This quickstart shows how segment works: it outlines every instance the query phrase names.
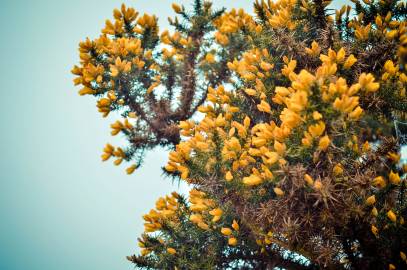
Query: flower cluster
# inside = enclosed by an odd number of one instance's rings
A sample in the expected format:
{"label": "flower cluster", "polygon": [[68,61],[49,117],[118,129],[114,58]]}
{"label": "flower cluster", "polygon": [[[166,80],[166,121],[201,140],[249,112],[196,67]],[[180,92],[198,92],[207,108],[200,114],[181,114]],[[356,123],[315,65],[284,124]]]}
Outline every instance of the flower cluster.
{"label": "flower cluster", "polygon": [[[140,153],[157,145],[168,146],[171,150],[165,172],[174,178],[188,183],[192,188],[188,199],[175,193],[157,201],[156,209],[145,215],[145,232],[140,239],[141,255],[127,258],[138,266],[153,269],[267,269],[271,266],[289,269],[402,269],[406,263],[407,165],[400,162],[401,134],[407,131],[393,128],[394,119],[406,121],[407,5],[402,1],[354,0],[354,7],[344,6],[332,14],[328,6],[331,1],[309,0],[254,1],[254,16],[244,10],[214,11],[208,1],[194,0],[192,13],[176,3],[172,7],[180,18],[170,19],[174,32],[164,31],[159,34],[156,17],[147,15],[139,16],[133,9],[124,7],[114,11],[115,22],[108,21],[101,37],[93,41],[87,40],[80,44],[81,65],[73,69],[76,84],[83,84],[80,93],[98,96],[97,108],[106,117],[113,111],[120,111],[122,118],[111,125],[113,135],[122,134],[128,138],[131,147],[124,149],[106,145],[102,159],[116,158],[115,165],[138,158],[137,163],[127,169],[129,175],[139,166],[142,159]],[[202,117],[192,117],[198,111]]]}
{"label": "flower cluster", "polygon": [[[114,21],[107,20],[101,35],[93,40],[87,39],[79,44],[80,64],[73,67],[72,72],[75,76],[74,84],[83,86],[79,91],[79,95],[92,95],[98,98],[96,106],[103,117],[123,118],[112,123],[112,135],[122,134],[131,144],[127,147],[123,147],[124,160],[135,163],[129,168],[141,166],[145,150],[159,146],[172,146],[180,143],[180,135],[177,125],[180,120],[188,120],[205,100],[208,85],[204,82],[200,85],[197,81],[203,73],[210,86],[227,80],[228,74],[221,64],[215,63],[218,57],[211,47],[212,39],[209,34],[214,32],[214,24],[223,11],[213,11],[209,2],[196,7],[194,14],[186,14],[184,8],[176,5],[172,8],[185,19],[184,20],[170,19],[170,23],[176,29],[172,33],[167,30],[160,32],[157,17],[146,14],[141,15],[134,9],[123,4],[121,8],[113,11]],[[225,48],[225,53],[231,58],[235,57],[236,53]]]}
{"label": "flower cluster", "polygon": [[[207,104],[198,108],[205,116],[200,122],[184,121],[179,124],[182,135],[186,137],[170,155],[170,160],[166,168],[168,172],[178,172],[188,183],[206,187],[205,179],[212,179],[227,192],[221,198],[237,197],[246,204],[241,210],[236,206],[235,211],[241,216],[248,211],[268,205],[268,209],[246,217],[250,220],[256,218],[262,221],[252,227],[253,232],[262,244],[286,246],[293,242],[309,252],[308,256],[316,258],[323,248],[330,248],[332,252],[341,252],[331,243],[339,240],[329,231],[323,232],[323,226],[345,226],[354,220],[362,219],[366,230],[371,230],[375,236],[392,239],[390,228],[404,225],[404,218],[399,216],[404,206],[396,201],[390,194],[398,194],[404,188],[405,179],[399,176],[404,173],[397,166],[398,162],[396,145],[390,143],[379,150],[372,150],[364,125],[372,115],[369,101],[382,96],[390,84],[399,99],[405,98],[405,75],[391,59],[382,63],[384,69],[360,71],[359,61],[352,50],[341,46],[336,49],[323,47],[315,41],[303,49],[315,65],[298,70],[299,66],[304,67],[303,59],[295,59],[295,55],[279,57],[271,53],[268,48],[254,48],[243,53],[242,57],[228,63],[228,67],[236,76],[235,89],[227,91],[227,85],[208,89]],[[277,21],[285,17],[290,7],[286,6],[284,10],[271,26],[277,28]],[[291,200],[302,200],[301,207],[307,214],[302,218],[297,211],[300,206]],[[375,158],[382,150],[390,158],[380,159]],[[356,40],[362,35],[366,28],[354,33]],[[341,210],[344,218],[339,218],[331,212]],[[376,207],[376,196],[381,198],[380,207]],[[315,243],[315,235],[321,236],[321,242]],[[282,22],[289,30],[295,26]],[[223,232],[226,236],[232,231],[224,228]],[[383,227],[386,232],[383,236],[379,236]],[[351,74],[358,69],[358,75]],[[238,203],[231,199],[232,204]]]}

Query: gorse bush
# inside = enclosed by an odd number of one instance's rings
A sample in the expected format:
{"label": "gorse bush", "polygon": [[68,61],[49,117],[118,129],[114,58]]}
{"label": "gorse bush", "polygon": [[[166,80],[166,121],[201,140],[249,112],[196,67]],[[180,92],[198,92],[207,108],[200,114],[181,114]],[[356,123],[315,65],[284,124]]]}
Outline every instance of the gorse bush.
{"label": "gorse bush", "polygon": [[407,2],[391,0],[353,0],[353,6],[344,6],[339,10],[330,9],[330,1],[314,0],[254,1],[254,14],[241,10],[214,10],[210,2],[195,0],[190,11],[174,3],[172,7],[178,15],[169,21],[174,31],[159,31],[156,16],[142,15],[125,5],[114,11],[114,21],[107,21],[100,38],[80,42],[80,65],[74,67],[75,84],[84,86],[78,93],[98,97],[97,106],[104,117],[115,111],[124,119],[111,123],[112,135],[123,134],[130,143],[122,148],[107,144],[102,155],[104,161],[113,158],[115,166],[128,161],[127,173],[132,174],[142,163],[144,152],[157,146],[170,149],[169,160],[163,171],[172,178],[187,182],[191,187],[189,197],[174,193],[158,200],[154,209],[144,216],[145,232],[139,239],[141,254],[127,257],[138,267],[148,269],[405,269],[407,265],[406,186],[407,165],[400,164],[400,150],[406,131],[397,125],[407,119],[406,75],[407,59]]}

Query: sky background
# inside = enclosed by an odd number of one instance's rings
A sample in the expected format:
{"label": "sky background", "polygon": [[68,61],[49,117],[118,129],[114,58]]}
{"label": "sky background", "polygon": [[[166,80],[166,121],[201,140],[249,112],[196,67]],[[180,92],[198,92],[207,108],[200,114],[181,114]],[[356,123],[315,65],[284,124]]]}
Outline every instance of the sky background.
{"label": "sky background", "polygon": [[[92,269],[105,270],[133,269],[132,265],[125,260],[125,256],[137,253],[137,238],[143,230],[142,215],[152,208],[157,198],[180,188],[162,177],[160,168],[166,163],[167,153],[161,150],[150,152],[143,167],[131,176],[125,175],[124,166],[116,167],[111,162],[103,163],[99,159],[104,145],[112,141],[109,125],[117,119],[111,118],[103,119],[95,107],[95,99],[91,97],[79,97],[72,83],[73,76],[69,72],[78,61],[77,43],[87,37],[96,38],[104,26],[104,20],[112,18],[112,10],[120,5],[123,1],[107,0],[35,0],[2,0],[0,11],[1,38],[0,55],[3,63],[0,67],[2,103],[0,107],[1,130],[0,135],[1,156],[0,165],[0,269],[9,270],[29,269],[34,270],[85,270]],[[140,11],[159,15],[161,28],[167,28],[167,17],[173,14],[168,0],[136,0],[124,2]],[[251,11],[252,1],[225,1],[215,0],[215,6],[244,7]],[[190,1],[177,1],[189,5]],[[180,190],[185,191],[187,187],[181,186]],[[337,1],[336,6],[344,2]]]}

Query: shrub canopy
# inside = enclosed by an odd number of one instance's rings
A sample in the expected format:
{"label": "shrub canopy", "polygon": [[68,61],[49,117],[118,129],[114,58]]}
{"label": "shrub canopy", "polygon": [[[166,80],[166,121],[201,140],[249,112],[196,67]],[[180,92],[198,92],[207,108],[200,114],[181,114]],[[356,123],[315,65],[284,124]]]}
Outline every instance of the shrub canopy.
{"label": "shrub canopy", "polygon": [[124,161],[132,163],[125,169],[130,175],[141,165],[145,151],[161,145],[170,149],[169,160],[164,170],[171,177],[187,182],[191,187],[189,197],[174,193],[158,200],[154,209],[144,216],[145,232],[139,239],[141,254],[127,257],[138,267],[148,269],[343,269],[402,269],[406,267],[407,239],[406,164],[400,164],[400,148],[406,133],[407,100],[406,96],[407,74],[407,7],[405,1],[385,0],[352,0],[353,6],[344,6],[339,10],[331,10],[330,1],[306,0],[254,1],[254,14],[241,10],[213,10],[211,2],[195,0],[191,10],[173,3],[177,17],[169,20],[174,30],[159,32],[158,18],[146,14],[142,15],[125,5],[113,11],[114,21],[107,20],[101,36],[93,40],[87,39],[80,43],[80,65],[73,68],[75,85],[83,85],[78,94],[96,96],[98,110],[106,117],[111,112],[119,113],[122,119],[111,124],[112,135],[123,134],[128,140],[127,147],[117,147],[107,144],[101,157],[105,161],[114,157],[114,164],[119,165]]}

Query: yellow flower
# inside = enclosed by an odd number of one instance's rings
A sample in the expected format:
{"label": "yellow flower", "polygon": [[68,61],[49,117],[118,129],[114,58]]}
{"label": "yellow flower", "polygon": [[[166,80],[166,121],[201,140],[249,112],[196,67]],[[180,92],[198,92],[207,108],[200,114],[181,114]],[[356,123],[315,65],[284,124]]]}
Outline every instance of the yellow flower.
{"label": "yellow flower", "polygon": [[328,136],[326,135],[322,137],[319,141],[318,149],[324,151],[328,148],[331,142]]}
{"label": "yellow flower", "polygon": [[173,248],[167,248],[167,252],[171,254],[172,255],[176,254],[176,250]]}
{"label": "yellow flower", "polygon": [[202,203],[198,203],[200,204],[194,204],[190,206],[190,209],[193,211],[197,212],[201,212],[207,210],[208,206]]}
{"label": "yellow flower", "polygon": [[383,188],[386,186],[386,182],[384,178],[381,176],[379,176],[373,179],[373,184],[378,187]]}
{"label": "yellow flower", "polygon": [[178,125],[180,129],[187,130],[191,129],[193,126],[193,124],[189,121],[180,121],[179,125]]}
{"label": "yellow flower", "polygon": [[353,64],[357,62],[357,60],[352,53],[346,60],[344,64],[343,63],[343,68],[345,69],[349,69],[352,65],[353,67]]}
{"label": "yellow flower", "polygon": [[180,13],[182,10],[181,6],[177,5],[179,4],[173,3],[172,6],[173,10],[177,13]]}
{"label": "yellow flower", "polygon": [[400,252],[400,258],[404,261],[406,261],[407,257],[405,253],[401,251]]}
{"label": "yellow flower", "polygon": [[233,176],[231,172],[229,171],[228,171],[225,176],[226,181],[230,181],[233,180]]}
{"label": "yellow flower", "polygon": [[219,221],[221,218],[221,216],[215,216],[212,218],[212,222],[214,222],[214,223]]}
{"label": "yellow flower", "polygon": [[389,152],[387,156],[387,157],[395,163],[398,163],[401,157],[401,155],[393,152]]}
{"label": "yellow flower", "polygon": [[277,187],[273,189],[277,196],[283,196],[284,195],[284,191],[281,189]]}
{"label": "yellow flower", "polygon": [[123,124],[119,121],[114,122],[116,123],[111,124],[112,132],[111,130],[111,135],[114,136],[118,134],[123,128],[124,130],[124,128]]}
{"label": "yellow flower", "polygon": [[322,119],[322,115],[317,111],[314,111],[312,115],[314,120],[318,120]]}
{"label": "yellow flower", "polygon": [[141,256],[145,256],[149,254],[150,252],[151,254],[151,250],[143,248],[142,250],[141,248]]}
{"label": "yellow flower", "polygon": [[374,82],[375,78],[374,77],[371,73],[365,74],[367,73],[362,73],[359,77],[359,83],[362,89],[366,90],[368,92],[374,92],[378,90],[380,86],[380,84],[376,82]]}
{"label": "yellow flower", "polygon": [[107,161],[111,156],[111,154],[107,153],[103,153],[101,156],[102,161]]}
{"label": "yellow flower", "polygon": [[338,164],[335,165],[333,169],[333,172],[335,176],[337,176],[343,174],[343,170],[342,165],[338,163]]}
{"label": "yellow flower", "polygon": [[318,56],[320,54],[321,50],[317,42],[313,41],[311,44],[311,48],[305,48],[306,53],[312,56]]}
{"label": "yellow flower", "polygon": [[253,89],[249,88],[247,88],[246,90],[245,88],[245,93],[250,96],[255,96],[257,93],[257,91]]}
{"label": "yellow flower", "polygon": [[264,181],[259,177],[260,176],[254,175],[253,174],[248,177],[244,177],[243,179],[243,183],[246,185],[251,186],[255,186],[260,184]]}
{"label": "yellow flower", "polygon": [[120,159],[117,159],[114,161],[114,165],[118,166],[122,163],[123,159],[122,158],[118,158]]}
{"label": "yellow flower", "polygon": [[370,145],[368,141],[364,141],[366,142],[362,145],[362,151],[364,152],[368,152],[370,149]]}
{"label": "yellow flower", "polygon": [[272,69],[274,67],[273,65],[263,61],[260,63],[260,66],[264,71],[268,71]]}
{"label": "yellow flower", "polygon": [[356,38],[362,41],[367,40],[368,38],[369,33],[371,28],[371,24],[368,24],[368,25],[364,27],[362,26],[356,26],[355,35]]}
{"label": "yellow flower", "polygon": [[314,182],[314,189],[317,190],[321,190],[323,186],[322,182],[319,180],[318,180]]}
{"label": "yellow flower", "polygon": [[115,93],[113,92],[115,91],[109,91],[107,95],[108,98],[112,101],[118,100],[117,99],[117,97]]}
{"label": "yellow flower", "polygon": [[341,48],[337,53],[336,57],[336,61],[339,63],[343,62],[345,58],[346,53],[344,49],[345,48]]}
{"label": "yellow flower", "polygon": [[387,217],[393,222],[396,222],[397,218],[396,214],[391,210],[390,209],[387,213]]}
{"label": "yellow flower", "polygon": [[100,107],[106,107],[110,106],[111,102],[109,99],[103,98],[99,100],[97,106]]}
{"label": "yellow flower", "polygon": [[394,173],[391,169],[391,171],[389,175],[389,179],[392,184],[398,185],[400,182],[400,177],[398,173]]}
{"label": "yellow flower", "polygon": [[205,223],[204,222],[200,222],[196,225],[199,227],[204,230],[209,230],[209,226]]}
{"label": "yellow flower", "polygon": [[110,144],[108,142],[103,150],[104,152],[109,153],[110,153],[110,154],[114,152],[114,147]]}
{"label": "yellow flower", "polygon": [[213,54],[209,53],[208,53],[205,58],[205,60],[209,63],[213,63],[215,62],[215,58]]}
{"label": "yellow flower", "polygon": [[319,121],[317,124],[309,126],[308,129],[308,131],[313,138],[318,137],[325,131],[325,123],[323,121]]}
{"label": "yellow flower", "polygon": [[398,66],[397,65],[395,66],[391,60],[387,60],[384,65],[384,68],[387,73],[391,75],[395,75],[396,74],[398,70]]}
{"label": "yellow flower", "polygon": [[232,139],[231,137],[228,143],[228,147],[229,146],[231,150],[238,151],[242,150],[241,149],[241,146],[239,141],[236,137],[232,137]]}
{"label": "yellow flower", "polygon": [[228,239],[228,244],[231,246],[236,246],[237,244],[237,239],[233,237],[232,237]]}
{"label": "yellow flower", "polygon": [[221,113],[216,119],[215,121],[215,125],[218,127],[222,127],[226,125],[226,120]]}
{"label": "yellow flower", "polygon": [[398,30],[392,30],[386,33],[386,39],[387,37],[390,41],[391,40],[397,37],[398,35]]}
{"label": "yellow flower", "polygon": [[133,165],[131,166],[126,169],[126,173],[129,175],[133,173],[137,168],[137,165]]}
{"label": "yellow flower", "polygon": [[179,166],[178,169],[181,173],[181,179],[186,180],[188,177],[189,173],[189,169],[183,166]]}
{"label": "yellow flower", "polygon": [[160,82],[158,81],[159,82],[155,82],[150,85],[147,90],[146,93],[149,94],[158,86],[159,86]]}
{"label": "yellow flower", "polygon": [[246,73],[241,77],[247,81],[252,81],[256,79],[256,75],[250,72]]}
{"label": "yellow flower", "polygon": [[309,174],[305,174],[304,177],[304,179],[308,185],[312,186],[314,184],[314,180],[313,179]]}
{"label": "yellow flower", "polygon": [[223,33],[217,32],[215,34],[215,38],[218,43],[224,46],[226,46],[229,42],[229,38],[225,35],[221,34]]}
{"label": "yellow flower", "polygon": [[371,211],[371,214],[376,217],[378,216],[378,211],[376,207],[373,207]]}
{"label": "yellow flower", "polygon": [[389,265],[388,269],[391,270],[395,270],[396,268],[393,264],[389,264]]}
{"label": "yellow flower", "polygon": [[370,206],[374,204],[376,201],[375,195],[373,195],[369,197],[366,199],[366,204]]}
{"label": "yellow flower", "polygon": [[96,94],[96,91],[90,88],[85,86],[84,88],[83,88],[79,91],[78,92],[79,95],[84,96],[82,95],[87,95]]}
{"label": "yellow flower", "polygon": [[312,141],[312,137],[311,136],[308,132],[304,132],[304,136],[306,137],[302,138],[302,146],[303,144],[306,148],[307,147],[311,146]]}
{"label": "yellow flower", "polygon": [[353,111],[348,114],[348,115],[351,119],[355,119],[355,120],[359,119],[362,113],[363,113],[363,109],[359,106],[357,106]]}
{"label": "yellow flower", "polygon": [[232,227],[235,231],[238,231],[240,227],[239,226],[238,222],[235,220],[233,220]]}
{"label": "yellow flower", "polygon": [[232,230],[229,228],[221,228],[221,233],[226,236],[228,236],[232,234]]}
{"label": "yellow flower", "polygon": [[200,222],[202,222],[202,216],[199,214],[192,214],[189,219],[190,221],[196,224]]}
{"label": "yellow flower", "polygon": [[281,121],[282,119],[282,125],[285,126],[289,128],[293,128],[300,124],[301,120],[302,120],[299,114],[287,108],[286,108],[281,112],[280,117]]}
{"label": "yellow flower", "polygon": [[258,110],[264,112],[271,114],[271,108],[269,104],[270,103],[265,102],[267,101],[262,100],[260,104],[257,105]]}
{"label": "yellow flower", "polygon": [[379,28],[382,28],[383,24],[382,17],[379,15],[377,15],[375,19],[375,22]]}
{"label": "yellow flower", "polygon": [[372,225],[371,228],[372,233],[377,237],[378,235],[379,230],[378,229],[376,226]]}
{"label": "yellow flower", "polygon": [[356,107],[358,106],[359,102],[359,97],[344,95],[343,94],[340,98],[338,97],[334,100],[333,106],[334,108],[343,112],[351,114],[350,115],[350,117],[355,117],[355,118],[359,117],[363,110],[359,109],[352,113],[351,111]]}
{"label": "yellow flower", "polygon": [[126,60],[121,61],[120,57],[117,57],[114,65],[110,65],[111,76],[114,77],[118,76],[119,73],[122,72],[126,73],[130,71],[131,69],[131,62],[127,62]]}
{"label": "yellow flower", "polygon": [[211,214],[213,216],[220,216],[224,213],[223,212],[220,208],[216,208],[214,209],[210,211],[209,210],[209,214]]}
{"label": "yellow flower", "polygon": [[278,154],[282,156],[286,150],[286,145],[283,143],[281,143],[276,140],[274,143],[274,148],[277,152]]}
{"label": "yellow flower", "polygon": [[[310,88],[315,81],[316,77],[304,69],[303,68],[298,75],[292,83],[292,88],[301,92],[297,92],[297,94],[302,94],[300,95],[307,94],[300,91],[303,91],[308,92]],[[307,95],[299,97],[304,101],[301,102],[305,103],[301,105],[305,105],[307,100],[306,101]]]}

